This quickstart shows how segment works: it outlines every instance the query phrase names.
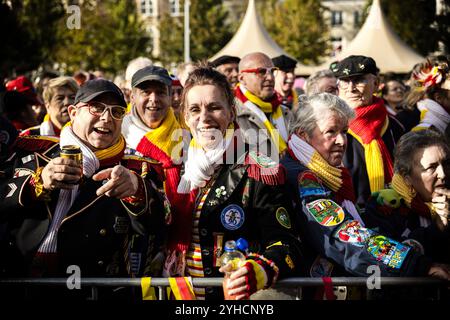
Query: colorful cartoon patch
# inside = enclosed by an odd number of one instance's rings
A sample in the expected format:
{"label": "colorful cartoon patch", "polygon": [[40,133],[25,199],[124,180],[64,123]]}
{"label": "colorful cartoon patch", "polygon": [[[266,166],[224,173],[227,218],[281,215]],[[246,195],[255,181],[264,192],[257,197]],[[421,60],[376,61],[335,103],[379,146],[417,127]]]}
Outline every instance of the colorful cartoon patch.
{"label": "colorful cartoon patch", "polygon": [[370,230],[361,226],[359,222],[355,220],[350,220],[346,222],[338,229],[334,235],[335,238],[341,241],[346,242],[353,244],[357,246],[364,246],[367,241],[374,233]]}
{"label": "colorful cartoon patch", "polygon": [[331,276],[331,275],[334,265],[326,259],[321,257],[322,256],[317,256],[310,269],[310,276],[316,278],[327,277]]}
{"label": "colorful cartoon patch", "polygon": [[243,224],[245,220],[245,216],[244,211],[240,206],[233,204],[231,204],[224,208],[221,213],[221,222],[224,227],[229,230],[235,230],[241,227]]}
{"label": "colorful cartoon patch", "polygon": [[402,264],[411,248],[405,245],[384,236],[379,235],[377,236],[370,237],[367,243],[367,251],[373,255],[377,260],[392,268],[396,269],[400,269]]}
{"label": "colorful cartoon patch", "polygon": [[286,228],[289,229],[291,228],[291,223],[288,212],[286,210],[284,207],[281,207],[277,209],[276,214],[276,218],[281,225]]}
{"label": "colorful cartoon patch", "polygon": [[305,171],[299,175],[298,179],[298,183],[300,195],[301,199],[302,198],[310,196],[318,196],[322,197],[327,195],[326,191],[318,177],[310,171]]}
{"label": "colorful cartoon patch", "polygon": [[341,206],[340,206],[333,201],[328,199],[319,199],[312,202],[306,204],[306,209],[314,218],[321,225],[329,227],[339,225],[344,219],[345,215],[344,211]]}

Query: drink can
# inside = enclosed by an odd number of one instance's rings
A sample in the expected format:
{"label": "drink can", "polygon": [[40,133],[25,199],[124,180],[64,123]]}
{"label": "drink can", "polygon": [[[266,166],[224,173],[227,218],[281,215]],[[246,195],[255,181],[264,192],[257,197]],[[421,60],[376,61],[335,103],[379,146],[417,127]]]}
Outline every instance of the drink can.
{"label": "drink can", "polygon": [[82,165],[83,156],[81,150],[78,146],[74,145],[66,145],[62,147],[61,148],[60,157],[65,158],[72,159],[76,161],[81,167]]}

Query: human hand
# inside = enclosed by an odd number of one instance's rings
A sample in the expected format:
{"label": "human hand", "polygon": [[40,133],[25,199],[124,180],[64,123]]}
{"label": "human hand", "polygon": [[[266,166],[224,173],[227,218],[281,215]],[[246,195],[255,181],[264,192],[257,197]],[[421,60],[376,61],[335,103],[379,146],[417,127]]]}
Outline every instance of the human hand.
{"label": "human hand", "polygon": [[428,272],[428,275],[441,279],[445,280],[450,281],[450,266],[443,264],[432,264]]}
{"label": "human hand", "polygon": [[58,157],[52,160],[43,168],[41,176],[44,190],[67,189],[74,189],[77,185],[81,178],[83,173],[82,168],[78,162],[72,159]]}
{"label": "human hand", "polygon": [[219,269],[219,272],[226,273],[230,273],[228,280],[225,285],[229,296],[233,296],[234,300],[239,300],[248,299],[251,293],[248,292],[247,279],[248,269],[245,267],[241,267],[234,271],[232,271],[232,264],[230,261],[227,265],[223,266]]}
{"label": "human hand", "polygon": [[441,231],[445,230],[448,226],[448,222],[450,215],[449,216],[450,198],[450,190],[445,188],[436,188],[433,194],[432,203],[435,210],[437,214],[436,222],[438,227]]}
{"label": "human hand", "polygon": [[109,197],[114,197],[120,199],[128,197],[135,195],[138,190],[139,185],[139,181],[137,176],[128,169],[121,165],[117,165],[112,168],[105,169],[95,174],[92,178],[95,181],[108,180],[103,186],[96,190],[96,194],[99,196],[104,194]]}

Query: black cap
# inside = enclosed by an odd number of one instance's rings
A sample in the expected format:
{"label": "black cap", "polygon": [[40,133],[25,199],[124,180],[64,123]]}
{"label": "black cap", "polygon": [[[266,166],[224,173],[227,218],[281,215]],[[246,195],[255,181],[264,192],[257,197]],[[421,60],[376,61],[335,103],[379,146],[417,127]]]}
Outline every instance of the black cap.
{"label": "black cap", "polygon": [[131,85],[133,88],[146,81],[157,81],[163,83],[171,88],[172,80],[167,70],[161,67],[152,65],[143,68],[135,72],[131,80]]}
{"label": "black cap", "polygon": [[111,93],[115,95],[119,101],[120,105],[127,109],[127,105],[122,92],[114,83],[108,80],[102,79],[96,79],[90,80],[85,82],[79,89],[76,94],[74,105],[80,102],[88,102],[101,95],[105,93]]}
{"label": "black cap", "polygon": [[272,61],[275,67],[277,67],[281,70],[286,72],[294,70],[296,67],[297,61],[285,55],[282,55],[272,58]]}
{"label": "black cap", "polygon": [[353,76],[360,75],[370,74],[377,75],[379,69],[377,68],[376,63],[371,57],[362,56],[358,55],[351,55],[341,61],[337,63],[333,63],[330,67],[337,79],[344,78]]}
{"label": "black cap", "polygon": [[226,55],[223,55],[211,62],[212,67],[216,68],[221,65],[225,64],[234,63],[239,63],[241,59],[238,57]]}

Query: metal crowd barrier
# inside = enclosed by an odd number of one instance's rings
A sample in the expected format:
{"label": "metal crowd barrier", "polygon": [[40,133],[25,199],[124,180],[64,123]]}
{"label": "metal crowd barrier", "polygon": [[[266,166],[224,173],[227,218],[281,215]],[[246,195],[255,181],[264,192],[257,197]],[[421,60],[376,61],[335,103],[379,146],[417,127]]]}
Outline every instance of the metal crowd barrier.
{"label": "metal crowd barrier", "polygon": [[[439,298],[441,288],[449,290],[450,282],[430,277],[380,277],[377,280],[381,288],[398,286],[417,287],[436,287]],[[92,287],[92,299],[96,300],[96,291],[98,287],[141,287],[141,278],[80,278],[80,285],[83,287]],[[0,286],[67,286],[68,278],[7,278],[5,279],[0,279]],[[322,278],[314,278],[294,277],[277,281],[275,288],[288,288],[319,287],[324,285]],[[363,277],[332,277],[331,280],[333,286],[341,286],[362,287],[367,286],[369,278]],[[192,278],[192,282],[195,287],[221,287],[223,278]],[[158,295],[160,300],[164,300],[165,296],[166,288],[170,286],[168,278],[151,278],[151,286],[157,288],[159,293]]]}

